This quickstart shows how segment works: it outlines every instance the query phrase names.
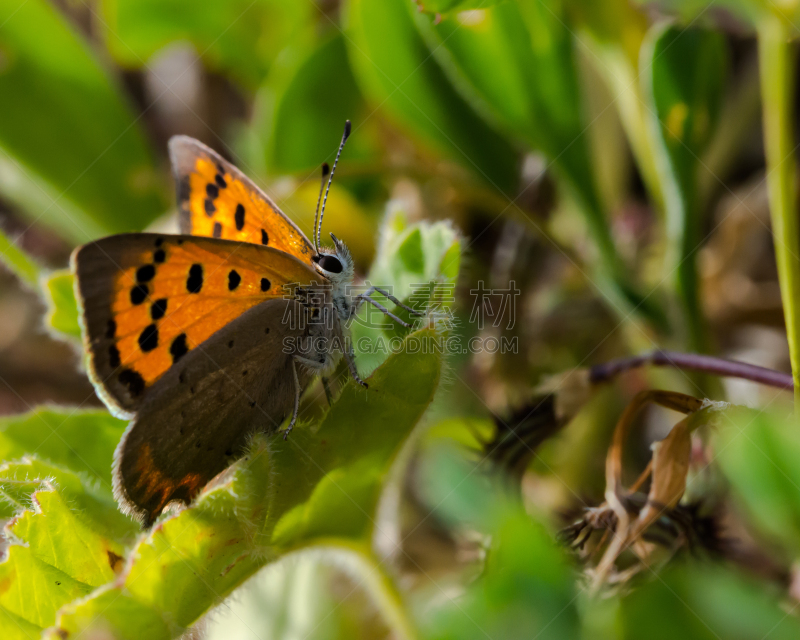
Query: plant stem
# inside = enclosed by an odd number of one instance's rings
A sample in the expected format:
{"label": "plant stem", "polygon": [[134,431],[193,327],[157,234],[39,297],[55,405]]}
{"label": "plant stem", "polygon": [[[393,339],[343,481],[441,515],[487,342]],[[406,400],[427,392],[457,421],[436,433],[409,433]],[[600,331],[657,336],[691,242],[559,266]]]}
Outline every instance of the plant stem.
{"label": "plant stem", "polygon": [[794,386],[796,411],[800,406],[800,320],[796,306],[800,301],[800,229],[796,210],[797,200],[796,167],[792,118],[796,64],[794,47],[790,39],[790,26],[775,15],[766,14],[758,25],[758,39],[767,175],[767,182],[774,242]]}
{"label": "plant stem", "polygon": [[793,389],[793,375],[754,365],[705,355],[664,351],[656,351],[645,355],[623,358],[596,365],[590,368],[589,375],[591,383],[599,383],[607,381],[626,371],[648,365],[671,367],[681,370],[702,372],[727,377],[743,379],[782,389]]}

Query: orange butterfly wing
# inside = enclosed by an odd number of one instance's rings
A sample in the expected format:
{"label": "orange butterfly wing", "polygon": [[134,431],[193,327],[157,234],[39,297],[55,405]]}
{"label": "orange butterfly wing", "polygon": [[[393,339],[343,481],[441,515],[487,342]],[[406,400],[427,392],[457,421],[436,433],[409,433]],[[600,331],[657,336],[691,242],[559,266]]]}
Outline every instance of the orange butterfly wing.
{"label": "orange butterfly wing", "polygon": [[178,195],[181,232],[193,235],[235,240],[268,246],[288,253],[307,263],[316,251],[301,230],[245,175],[211,149],[194,139],[186,136],[174,136],[168,144]]}
{"label": "orange butterfly wing", "polygon": [[287,297],[288,291],[283,285],[311,283],[316,275],[310,267],[279,249],[244,243],[207,238],[140,233],[113,236],[79,247],[72,255],[72,268],[76,276],[76,296],[79,301],[92,379],[106,401],[122,415],[128,415],[137,408],[148,388],[188,351],[199,347],[217,331],[250,308],[266,300]]}

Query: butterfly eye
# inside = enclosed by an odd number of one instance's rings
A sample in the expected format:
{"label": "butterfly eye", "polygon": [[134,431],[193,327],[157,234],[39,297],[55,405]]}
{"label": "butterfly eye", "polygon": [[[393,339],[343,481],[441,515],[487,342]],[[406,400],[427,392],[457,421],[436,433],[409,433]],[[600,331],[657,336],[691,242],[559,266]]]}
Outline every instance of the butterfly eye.
{"label": "butterfly eye", "polygon": [[340,261],[337,257],[330,255],[323,255],[319,257],[318,263],[321,268],[331,273],[342,273],[343,267]]}

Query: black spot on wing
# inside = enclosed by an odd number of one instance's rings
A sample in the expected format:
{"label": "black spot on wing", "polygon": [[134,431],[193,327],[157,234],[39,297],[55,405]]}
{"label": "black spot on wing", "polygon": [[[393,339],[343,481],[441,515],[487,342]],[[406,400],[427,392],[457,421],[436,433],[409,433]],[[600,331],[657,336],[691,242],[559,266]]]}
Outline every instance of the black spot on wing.
{"label": "black spot on wing", "polygon": [[150,264],[146,264],[138,268],[136,272],[136,276],[137,282],[142,283],[152,280],[155,275],[155,269],[154,265]]}
{"label": "black spot on wing", "polygon": [[204,207],[206,215],[210,217],[216,212],[216,207],[213,202],[213,201],[209,199],[204,199]]}
{"label": "black spot on wing", "polygon": [[143,352],[149,352],[157,348],[158,344],[158,328],[154,323],[150,323],[141,333],[138,338],[138,342],[140,347]]}
{"label": "black spot on wing", "polygon": [[130,296],[131,303],[134,305],[138,305],[142,303],[148,297],[149,291],[147,285],[143,284],[138,284],[131,289]]}
{"label": "black spot on wing", "polygon": [[215,182],[217,186],[221,189],[223,189],[227,187],[227,183],[222,175],[218,173],[218,174],[215,175]]}
{"label": "black spot on wing", "polygon": [[153,257],[155,263],[162,263],[164,262],[166,257],[165,252],[163,249],[159,249],[154,252]]}
{"label": "black spot on wing", "polygon": [[222,231],[222,227],[220,223],[219,222],[215,222],[213,228],[213,237],[216,238],[220,238],[221,236]]}
{"label": "black spot on wing", "polygon": [[186,341],[186,334],[182,333],[173,340],[170,346],[170,353],[173,359],[173,363],[177,362],[180,358],[189,351]]}
{"label": "black spot on wing", "polygon": [[267,278],[262,278],[260,282],[261,291],[265,292],[269,290],[271,286],[271,281]]}
{"label": "black spot on wing", "polygon": [[269,240],[269,238],[267,232],[263,229],[261,229],[261,239],[262,245],[267,245]]}
{"label": "black spot on wing", "polygon": [[245,215],[245,209],[243,205],[239,203],[236,208],[234,217],[237,230],[242,230],[244,225]]}
{"label": "black spot on wing", "polygon": [[236,270],[231,270],[228,275],[228,287],[229,291],[235,291],[238,287],[241,281],[241,277]]}
{"label": "black spot on wing", "polygon": [[217,198],[219,194],[219,189],[216,184],[210,184],[210,183],[206,185],[206,192],[209,199],[213,200]]}
{"label": "black spot on wing", "polygon": [[186,283],[186,288],[189,293],[198,293],[201,291],[203,284],[203,268],[201,264],[195,263],[190,267],[188,277]]}
{"label": "black spot on wing", "polygon": [[167,308],[168,301],[165,297],[157,300],[151,305],[150,311],[151,319],[156,320],[160,319],[165,315]]}

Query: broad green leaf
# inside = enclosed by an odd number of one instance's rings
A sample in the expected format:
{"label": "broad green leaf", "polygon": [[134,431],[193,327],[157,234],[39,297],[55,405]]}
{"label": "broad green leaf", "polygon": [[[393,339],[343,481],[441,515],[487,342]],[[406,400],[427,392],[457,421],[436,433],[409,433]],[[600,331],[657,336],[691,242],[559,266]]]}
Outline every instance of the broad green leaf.
{"label": "broad green leaf", "polygon": [[121,567],[123,548],[119,543],[101,535],[83,515],[73,510],[58,491],[40,490],[32,495],[36,511],[27,511],[18,517],[9,528],[11,534],[25,543],[34,555],[40,560],[72,577],[83,584],[96,587],[112,580],[115,576],[114,567]]}
{"label": "broad green leaf", "polygon": [[[88,594],[94,589],[113,580],[117,571],[121,570],[125,544],[130,543],[134,529],[129,520],[119,513],[109,491],[105,491],[72,472],[28,457],[20,462],[8,462],[0,466],[0,490],[5,498],[14,498],[3,504],[16,504],[15,514],[5,513],[5,517],[12,517],[4,533],[9,545],[0,567],[0,614],[20,624],[19,628],[48,627],[55,623],[57,609]],[[19,507],[30,504],[31,508],[22,512]]]}
{"label": "broad green leaf", "polygon": [[81,331],[79,321],[79,313],[74,291],[74,278],[71,272],[65,269],[53,272],[42,279],[42,289],[48,309],[46,321],[48,326],[60,337],[69,340],[81,341]]}
{"label": "broad green leaf", "polygon": [[373,105],[382,109],[396,123],[434,151],[461,164],[506,195],[513,195],[516,188],[518,156],[508,142],[486,123],[452,86],[417,30],[411,13],[418,10],[407,0],[387,0],[378,3],[367,0],[348,0],[342,7],[349,55],[354,74],[364,94]]}
{"label": "broad green leaf", "polygon": [[0,460],[10,461],[28,454],[86,475],[110,492],[111,482],[111,464],[114,450],[126,426],[126,422],[113,417],[103,410],[37,408],[27,414],[0,417]]}
{"label": "broad green leaf", "polygon": [[714,447],[720,465],[737,498],[754,520],[757,528],[769,538],[780,543],[794,558],[800,557],[800,434],[794,421],[789,418],[766,412],[755,412],[747,410],[730,411],[730,420],[719,430]]}
{"label": "broad green leaf", "polygon": [[[140,622],[159,629],[157,637],[174,637],[268,561],[289,550],[338,537],[343,540],[368,541],[382,480],[397,452],[429,404],[438,385],[441,363],[438,353],[395,353],[370,377],[367,391],[350,380],[326,416],[316,425],[298,425],[286,442],[278,436],[254,438],[250,453],[204,490],[192,505],[173,516],[164,516],[130,553],[130,561],[119,581],[94,593],[91,597],[64,607],[58,616],[57,627],[70,638],[90,629],[108,629],[122,637],[132,637]],[[408,337],[429,338],[435,334],[427,329]],[[164,620],[172,621],[166,631],[157,623]],[[127,611],[142,609],[132,621]],[[354,513],[361,516],[351,523]]]}
{"label": "broad green leaf", "polygon": [[171,43],[184,41],[192,44],[205,63],[214,70],[223,71],[252,90],[261,82],[275,57],[289,42],[310,41],[313,31],[313,22],[318,16],[313,4],[306,2],[282,2],[278,0],[235,0],[224,2],[205,2],[201,7],[187,0],[104,0],[102,4],[103,16],[101,23],[109,50],[119,63],[128,67],[138,68],[146,66],[153,55]]}
{"label": "broad green leaf", "polygon": [[54,623],[56,611],[62,606],[91,592],[91,587],[76,580],[67,574],[39,559],[32,548],[16,544],[8,546],[6,558],[0,564],[0,584],[3,588],[0,592],[0,607],[11,614],[23,619],[31,625],[46,627]]}
{"label": "broad green leaf", "polygon": [[24,251],[17,247],[15,243],[0,231],[0,261],[28,287],[37,292],[39,285],[38,279],[40,269],[33,259],[27,255]]}
{"label": "broad green leaf", "polygon": [[10,640],[31,640],[39,637],[42,631],[42,627],[29,622],[21,617],[0,606],[0,627],[4,632],[4,637]]}
{"label": "broad green leaf", "polygon": [[350,69],[344,37],[338,32],[310,52],[288,79],[273,83],[281,86],[270,86],[269,80],[262,93],[276,93],[273,114],[268,129],[267,164],[273,171],[289,173],[317,171],[324,160],[332,162],[340,141],[345,121],[351,119],[354,131],[344,152],[341,169],[377,160],[373,132],[370,128],[369,112]]}
{"label": "broad green leaf", "polygon": [[655,576],[622,599],[620,615],[622,638],[629,640],[644,638],[655,640],[665,640],[679,637],[686,640],[713,640],[719,638],[768,638],[772,640],[789,640],[800,636],[800,622],[779,605],[780,594],[776,588],[767,587],[742,574],[723,567],[709,564],[705,566],[686,566],[672,570],[661,576]]}
{"label": "broad green leaf", "polygon": [[152,157],[139,124],[116,83],[100,65],[94,54],[52,4],[43,0],[31,0],[21,3],[11,0],[0,0],[0,129],[0,192],[31,218],[45,223],[67,239],[78,243],[115,232],[140,230],[165,210]]}
{"label": "broad green leaf", "polygon": [[85,474],[80,475],[63,467],[27,455],[20,460],[7,462],[0,466],[0,488],[6,497],[5,502],[15,507],[14,511],[5,515],[19,514],[20,506],[29,507],[32,494],[39,489],[56,487],[70,506],[79,511],[84,522],[89,524],[99,534],[120,544],[129,542],[135,532],[135,525],[119,511],[111,493],[110,487],[88,480]]}
{"label": "broad green leaf", "polygon": [[654,148],[656,166],[662,186],[667,222],[667,233],[672,254],[667,260],[669,267],[674,268],[677,276],[677,289],[683,303],[692,350],[704,350],[706,346],[699,298],[696,256],[703,228],[704,212],[700,211],[697,190],[698,172],[701,166],[700,157],[708,143],[717,122],[724,92],[727,66],[727,50],[723,34],[701,29],[684,29],[662,24],[653,27],[642,48],[641,68],[648,71],[644,77],[645,89],[650,105],[650,124],[656,144]]}

